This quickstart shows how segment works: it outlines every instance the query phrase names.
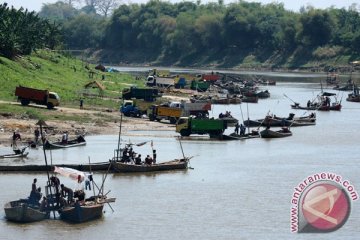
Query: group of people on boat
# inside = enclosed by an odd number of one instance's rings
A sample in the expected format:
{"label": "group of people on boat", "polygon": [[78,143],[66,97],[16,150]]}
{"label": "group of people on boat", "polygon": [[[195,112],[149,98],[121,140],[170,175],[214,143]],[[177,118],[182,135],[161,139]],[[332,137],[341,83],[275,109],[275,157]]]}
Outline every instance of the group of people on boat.
{"label": "group of people on boat", "polygon": [[142,159],[141,154],[136,154],[138,153],[134,152],[131,146],[130,147],[126,146],[123,151],[122,153],[122,157],[120,161],[120,162],[125,163],[133,164],[138,165],[146,164],[149,165],[156,164],[156,162],[157,154],[155,149],[152,150],[152,156],[148,155],[145,158],[143,162]]}
{"label": "group of people on boat", "polygon": [[246,127],[242,124],[239,125],[238,121],[235,125],[235,129],[234,132],[239,135],[239,131],[240,129],[240,134],[241,136],[245,135]]}
{"label": "group of people on boat", "polygon": [[[77,185],[74,189],[66,186],[60,182],[59,178],[54,175],[50,177],[50,186],[53,190],[52,195],[53,193],[54,199],[50,202],[52,202],[54,207],[60,208],[64,206],[72,205],[76,202],[83,202],[85,199],[85,193],[84,189],[83,184],[84,179],[80,175],[78,176]],[[31,204],[35,206],[39,206],[41,211],[46,211],[49,207],[49,200],[46,196],[42,196],[41,187],[36,186],[37,182],[37,178],[34,178],[31,189],[30,195],[28,199],[29,204]],[[88,174],[85,183],[85,188],[91,190],[90,182],[92,181],[92,174]]]}
{"label": "group of people on boat", "polygon": [[230,111],[226,111],[224,115],[224,113],[220,113],[219,116],[219,118],[232,117],[231,112]]}

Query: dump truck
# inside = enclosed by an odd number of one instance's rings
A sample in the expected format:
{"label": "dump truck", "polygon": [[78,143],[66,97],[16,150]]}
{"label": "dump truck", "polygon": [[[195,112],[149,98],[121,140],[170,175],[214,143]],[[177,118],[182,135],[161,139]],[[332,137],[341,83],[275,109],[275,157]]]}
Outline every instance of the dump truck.
{"label": "dump truck", "polygon": [[176,127],[176,132],[180,133],[182,137],[183,136],[189,136],[192,134],[201,134],[199,135],[209,134],[210,138],[220,138],[227,127],[226,121],[218,119],[198,119],[191,117],[181,117],[178,121]]}
{"label": "dump truck", "polygon": [[121,105],[120,110],[125,116],[132,117],[141,117],[142,113],[140,109],[135,105],[133,100],[125,100],[122,106]]}
{"label": "dump truck", "polygon": [[161,77],[153,75],[151,75],[147,77],[147,81],[146,84],[147,86],[158,87],[162,87],[166,88],[173,87],[175,83],[175,81],[173,77]]}
{"label": "dump truck", "polygon": [[134,117],[140,117],[145,114],[147,113],[147,109],[151,107],[152,104],[153,106],[153,102],[148,102],[142,99],[132,99],[130,100],[124,100],[124,102],[120,108],[120,110],[125,116]]}
{"label": "dump truck", "polygon": [[204,81],[200,80],[202,81],[192,80],[191,83],[190,88],[193,90],[197,90],[199,92],[205,92],[210,86],[210,82]]}
{"label": "dump truck", "polygon": [[154,102],[152,101],[156,100],[156,98],[161,96],[161,95],[157,89],[149,88],[145,88],[129,87],[131,88],[127,88],[123,89],[122,94],[122,98],[126,100],[129,100],[133,98],[138,99],[143,99],[146,101]]}
{"label": "dump truck", "polygon": [[202,74],[201,76],[201,80],[211,82],[216,82],[216,81],[221,79],[221,76],[216,74]]}
{"label": "dump truck", "polygon": [[150,121],[154,121],[169,120],[171,124],[175,124],[182,114],[182,109],[177,107],[173,107],[161,105],[152,105],[148,110],[148,116]]}
{"label": "dump truck", "polygon": [[48,91],[49,90],[43,90],[26,87],[21,86],[17,86],[15,91],[15,95],[24,107],[28,105],[32,102],[39,105],[43,105],[47,106],[48,109],[51,109],[55,107],[60,105],[60,99],[57,93]]}
{"label": "dump truck", "polygon": [[211,108],[211,102],[197,102],[193,103],[191,102],[187,102],[181,101],[183,102],[172,102],[168,105],[171,107],[175,107],[183,109],[182,116],[189,116],[191,115],[199,117],[207,117]]}
{"label": "dump truck", "polygon": [[209,112],[207,111],[211,110],[211,102],[200,102],[196,103],[184,102],[170,102],[172,103],[167,103],[160,105],[155,105],[151,106],[148,110],[148,116],[151,121],[156,121],[154,120],[160,121],[164,119],[169,120],[171,124],[175,124],[181,116],[188,116],[192,115],[200,118],[204,118],[208,117]]}

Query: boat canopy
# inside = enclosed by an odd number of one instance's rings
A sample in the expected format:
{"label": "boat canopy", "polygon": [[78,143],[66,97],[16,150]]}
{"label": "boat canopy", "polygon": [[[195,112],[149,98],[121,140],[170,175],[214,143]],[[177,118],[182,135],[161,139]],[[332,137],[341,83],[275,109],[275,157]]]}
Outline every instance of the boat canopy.
{"label": "boat canopy", "polygon": [[63,176],[68,177],[73,180],[78,180],[78,176],[80,176],[82,182],[85,179],[86,175],[84,172],[79,171],[75,169],[63,167],[59,167],[55,166],[54,171],[56,173],[58,173]]}

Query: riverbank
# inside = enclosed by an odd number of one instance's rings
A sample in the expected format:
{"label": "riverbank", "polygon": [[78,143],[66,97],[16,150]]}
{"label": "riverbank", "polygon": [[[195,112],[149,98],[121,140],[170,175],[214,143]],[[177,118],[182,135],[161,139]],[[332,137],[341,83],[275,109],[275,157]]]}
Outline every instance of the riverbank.
{"label": "riverbank", "polygon": [[[66,120],[55,120],[45,121],[48,126],[46,129],[47,136],[51,141],[60,139],[63,132],[68,131],[70,139],[80,134],[89,135],[115,135],[119,133],[120,120],[120,116],[119,112],[112,112],[105,109],[94,110],[90,109],[80,109],[59,107],[55,110],[59,112],[64,116],[71,115],[73,118],[76,114],[81,121]],[[34,139],[34,131],[37,126],[38,119],[33,119],[25,118],[20,115],[8,115],[4,114],[0,116],[0,146],[10,146],[13,132],[18,130],[21,135],[24,144]],[[146,118],[132,118],[123,116],[122,131],[124,133],[135,130],[146,130],[150,129],[159,131],[173,129],[173,125],[150,121]],[[104,120],[99,121],[99,114],[103,115],[103,119],[108,119],[108,121]],[[81,117],[92,119],[86,122],[81,120]]]}

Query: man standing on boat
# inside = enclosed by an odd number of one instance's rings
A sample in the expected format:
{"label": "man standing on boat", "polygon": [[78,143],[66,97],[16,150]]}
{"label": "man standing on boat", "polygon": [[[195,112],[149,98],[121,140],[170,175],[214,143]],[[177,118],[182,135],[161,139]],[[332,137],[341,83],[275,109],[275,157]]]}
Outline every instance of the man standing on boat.
{"label": "man standing on boat", "polygon": [[17,154],[20,154],[21,152],[19,148],[18,149],[17,141],[20,140],[21,142],[21,137],[19,131],[20,130],[17,130],[13,132],[12,141],[12,142],[11,146],[13,147],[13,151]]}
{"label": "man standing on boat", "polygon": [[234,131],[238,136],[239,132],[239,126],[240,128],[238,121],[235,126],[235,129]]}
{"label": "man standing on boat", "polygon": [[65,132],[64,133],[62,137],[62,142],[63,144],[67,144],[68,140],[68,132],[67,131]]}
{"label": "man standing on boat", "polygon": [[157,154],[155,149],[153,149],[153,156],[152,163],[155,164],[156,164],[156,160]]}
{"label": "man standing on boat", "polygon": [[61,193],[62,197],[63,197],[67,196],[68,204],[71,204],[73,201],[73,197],[74,195],[73,190],[65,186],[64,185],[64,184],[59,185],[61,186]]}

